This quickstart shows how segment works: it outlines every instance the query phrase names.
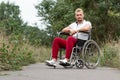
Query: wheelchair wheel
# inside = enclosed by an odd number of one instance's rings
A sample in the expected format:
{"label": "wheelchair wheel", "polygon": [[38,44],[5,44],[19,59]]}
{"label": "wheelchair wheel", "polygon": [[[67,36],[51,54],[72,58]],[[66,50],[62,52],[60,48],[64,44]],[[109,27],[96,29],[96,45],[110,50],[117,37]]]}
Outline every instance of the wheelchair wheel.
{"label": "wheelchair wheel", "polygon": [[90,40],[86,41],[82,49],[82,56],[85,62],[85,66],[89,69],[93,69],[97,67],[99,63],[100,59],[100,49],[97,43],[93,40]]}
{"label": "wheelchair wheel", "polygon": [[84,61],[82,59],[78,59],[80,60],[77,60],[75,64],[78,69],[82,69],[84,66]]}

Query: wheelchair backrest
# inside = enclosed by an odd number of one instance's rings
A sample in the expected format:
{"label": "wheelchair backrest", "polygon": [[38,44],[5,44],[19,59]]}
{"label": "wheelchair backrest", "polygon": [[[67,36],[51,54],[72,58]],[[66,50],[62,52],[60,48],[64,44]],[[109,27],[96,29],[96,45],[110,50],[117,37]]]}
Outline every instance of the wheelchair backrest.
{"label": "wheelchair backrest", "polygon": [[76,45],[82,47],[86,41],[91,39],[91,32],[92,28],[89,32],[81,31],[79,32],[81,33],[85,33],[83,34],[87,36],[87,38],[88,39],[84,40],[80,38],[77,39],[77,41]]}

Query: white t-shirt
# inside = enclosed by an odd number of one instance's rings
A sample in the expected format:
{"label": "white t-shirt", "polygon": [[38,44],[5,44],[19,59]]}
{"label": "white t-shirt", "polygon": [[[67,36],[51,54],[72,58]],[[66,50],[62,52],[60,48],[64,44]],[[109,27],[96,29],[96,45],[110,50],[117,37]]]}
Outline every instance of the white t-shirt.
{"label": "white t-shirt", "polygon": [[[71,23],[69,26],[71,29],[76,30],[80,29],[86,26],[90,26],[88,27],[92,28],[91,23],[91,22],[84,20],[82,23],[78,24],[75,22]],[[84,40],[88,40],[89,35],[87,33],[79,32],[80,33],[75,33],[73,36],[73,37]],[[88,32],[90,32],[89,30]]]}

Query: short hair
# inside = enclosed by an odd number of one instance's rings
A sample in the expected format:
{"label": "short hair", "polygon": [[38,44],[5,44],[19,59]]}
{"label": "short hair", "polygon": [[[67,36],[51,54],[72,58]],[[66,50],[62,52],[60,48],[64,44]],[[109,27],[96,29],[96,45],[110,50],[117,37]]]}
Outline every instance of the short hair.
{"label": "short hair", "polygon": [[84,15],[83,9],[79,8],[78,7],[75,11],[75,15],[77,12],[82,12]]}

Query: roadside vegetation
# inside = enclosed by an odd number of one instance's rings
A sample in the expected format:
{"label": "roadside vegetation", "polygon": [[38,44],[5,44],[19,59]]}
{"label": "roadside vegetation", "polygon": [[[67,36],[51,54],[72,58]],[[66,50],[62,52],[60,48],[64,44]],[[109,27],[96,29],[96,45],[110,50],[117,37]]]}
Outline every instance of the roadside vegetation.
{"label": "roadside vegetation", "polygon": [[120,39],[118,42],[114,41],[113,40],[110,44],[110,42],[105,44],[101,49],[102,50],[101,57],[100,65],[103,66],[111,67],[120,69],[120,48],[119,50],[120,44]]}
{"label": "roadside vegetation", "polygon": [[9,38],[5,36],[4,37],[0,34],[1,39],[0,40],[0,70],[21,70],[23,65],[24,66],[34,63],[35,63],[35,60],[33,56],[32,57],[33,51],[33,50],[28,47],[27,44],[23,43],[25,44],[19,44],[18,42],[14,41],[9,42]]}

